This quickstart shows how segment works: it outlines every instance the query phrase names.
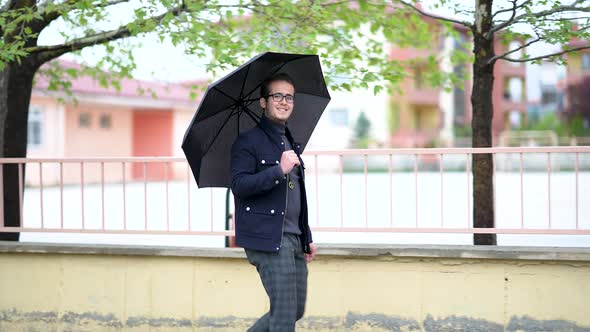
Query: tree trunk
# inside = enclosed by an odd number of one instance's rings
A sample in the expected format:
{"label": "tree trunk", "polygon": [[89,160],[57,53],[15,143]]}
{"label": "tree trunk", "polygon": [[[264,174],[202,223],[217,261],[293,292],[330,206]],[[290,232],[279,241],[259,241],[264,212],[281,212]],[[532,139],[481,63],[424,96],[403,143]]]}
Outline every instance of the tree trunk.
{"label": "tree trunk", "polygon": [[[11,63],[6,66],[5,70],[0,73],[0,116],[1,132],[0,142],[2,157],[11,158],[25,158],[27,148],[28,114],[34,74],[39,67],[32,58],[22,59],[21,64]],[[23,198],[20,194],[19,187],[24,191],[24,177],[25,169],[23,164],[21,182],[19,186],[19,166],[15,164],[3,164],[2,174],[4,202],[4,225],[8,227],[19,227],[21,223],[21,203]],[[0,232],[0,240],[9,241],[19,241],[19,233],[15,232],[10,233]]]}
{"label": "tree trunk", "polygon": [[[493,107],[492,96],[494,76],[493,77],[494,61],[489,61],[494,55],[494,39],[493,34],[488,34],[492,26],[491,9],[493,0],[478,0],[476,4],[476,23],[473,30],[475,59],[473,67],[473,85],[471,99],[473,113],[472,118],[472,146],[475,148],[492,146],[492,127]],[[473,197],[474,207],[473,214],[474,228],[494,228],[494,186],[493,179],[494,167],[492,154],[474,154],[472,159],[473,181]],[[496,245],[496,234],[474,234],[474,245]]]}

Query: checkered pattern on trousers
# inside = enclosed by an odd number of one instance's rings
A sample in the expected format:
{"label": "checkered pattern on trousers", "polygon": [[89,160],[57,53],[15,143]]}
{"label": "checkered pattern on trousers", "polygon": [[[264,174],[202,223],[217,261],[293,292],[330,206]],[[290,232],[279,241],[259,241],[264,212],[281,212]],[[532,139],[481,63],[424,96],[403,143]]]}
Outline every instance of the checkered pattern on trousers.
{"label": "checkered pattern on trousers", "polygon": [[308,272],[301,243],[297,235],[284,233],[280,250],[276,253],[245,249],[249,262],[256,267],[263,285],[270,300],[270,311],[261,317],[248,331],[253,332],[267,331],[272,332],[287,332],[295,330],[295,322],[303,316],[305,308],[307,289],[307,280]]}

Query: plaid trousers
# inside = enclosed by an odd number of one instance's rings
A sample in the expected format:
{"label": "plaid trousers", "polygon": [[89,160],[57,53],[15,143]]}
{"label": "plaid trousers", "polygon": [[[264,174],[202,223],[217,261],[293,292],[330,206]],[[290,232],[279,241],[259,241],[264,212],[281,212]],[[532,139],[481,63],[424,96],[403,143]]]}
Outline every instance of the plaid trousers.
{"label": "plaid trousers", "polygon": [[260,276],[264,288],[270,299],[270,311],[261,317],[256,322],[248,331],[253,332],[286,332],[295,331],[295,322],[304,316],[307,291],[307,280],[308,272],[300,240],[297,235],[285,233],[283,236],[280,250],[276,253],[245,249],[249,262],[255,266]]}

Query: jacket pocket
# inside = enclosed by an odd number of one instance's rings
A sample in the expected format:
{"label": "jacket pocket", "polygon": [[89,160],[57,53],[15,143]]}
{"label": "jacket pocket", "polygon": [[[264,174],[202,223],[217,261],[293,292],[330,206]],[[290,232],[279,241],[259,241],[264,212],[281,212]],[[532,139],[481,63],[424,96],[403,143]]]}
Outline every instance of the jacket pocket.
{"label": "jacket pocket", "polygon": [[263,155],[259,157],[257,161],[258,167],[263,168],[279,165],[280,161],[280,156],[268,155]]}
{"label": "jacket pocket", "polygon": [[274,209],[270,208],[265,208],[250,206],[246,206],[245,209],[246,213],[267,216],[275,216],[278,212]]}
{"label": "jacket pocket", "polygon": [[245,233],[252,236],[271,238],[274,228],[278,226],[276,224],[278,221],[276,215],[280,213],[274,209],[246,205],[243,209],[242,219],[237,222],[241,223],[240,228]]}

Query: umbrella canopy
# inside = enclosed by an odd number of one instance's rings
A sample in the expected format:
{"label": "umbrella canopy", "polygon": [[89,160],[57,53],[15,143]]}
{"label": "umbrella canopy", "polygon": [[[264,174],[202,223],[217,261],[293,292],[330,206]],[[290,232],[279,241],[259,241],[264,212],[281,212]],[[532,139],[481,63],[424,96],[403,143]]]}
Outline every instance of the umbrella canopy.
{"label": "umbrella canopy", "polygon": [[263,112],[259,104],[260,86],[265,79],[277,73],[286,73],[292,78],[296,89],[294,110],[287,124],[296,142],[300,143],[303,151],[330,98],[317,55],[276,53],[266,52],[255,57],[225,77],[210,85],[207,89],[184,137],[182,147],[197,183],[199,187],[231,187],[230,157],[232,144],[240,134],[256,126]]}

